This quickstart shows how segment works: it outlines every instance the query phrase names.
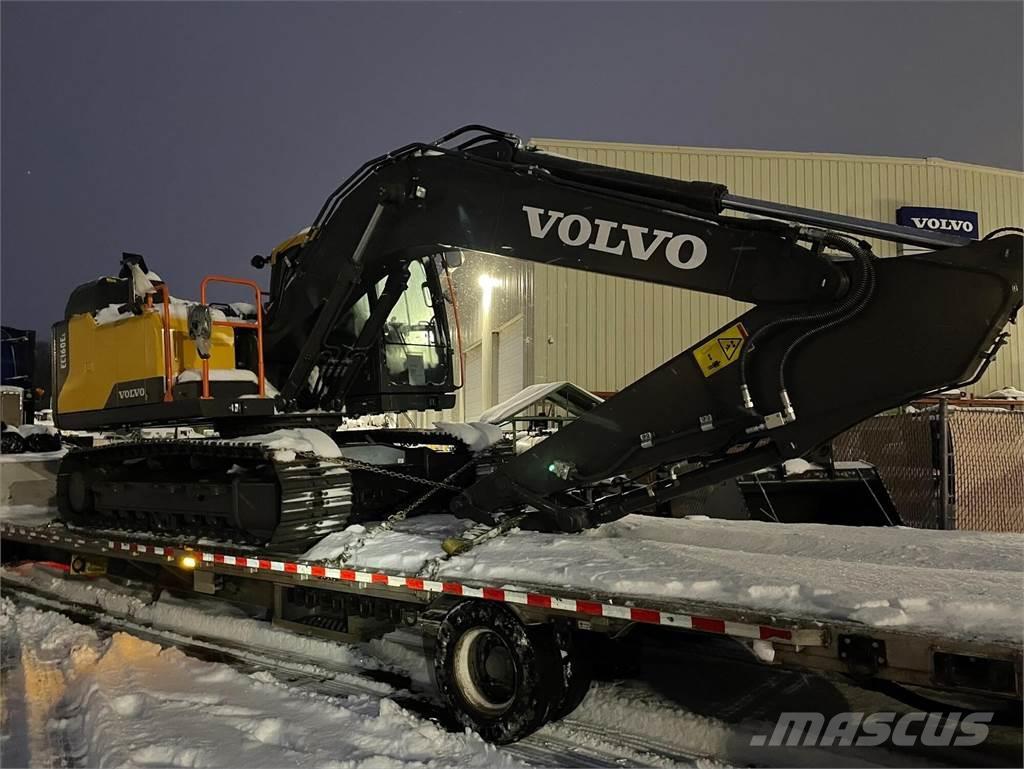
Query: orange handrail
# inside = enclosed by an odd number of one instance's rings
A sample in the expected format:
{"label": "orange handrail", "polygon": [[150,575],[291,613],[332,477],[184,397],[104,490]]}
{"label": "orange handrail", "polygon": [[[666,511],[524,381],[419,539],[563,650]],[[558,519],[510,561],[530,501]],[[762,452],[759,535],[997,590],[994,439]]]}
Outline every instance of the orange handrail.
{"label": "orange handrail", "polygon": [[[160,291],[162,295],[162,325],[164,356],[165,378],[165,389],[163,397],[164,402],[173,402],[173,385],[174,381],[173,362],[171,343],[170,306],[169,292],[165,284],[161,283],[153,288]],[[152,294],[147,294],[147,307],[153,308]]]}
{"label": "orange handrail", "polygon": [[[241,321],[219,320],[211,320],[211,324],[236,328],[256,328],[257,336],[258,393],[261,398],[265,396],[265,383],[263,353],[263,339],[261,290],[258,284],[253,281],[217,275],[205,276],[201,283],[200,301],[203,305],[207,304],[206,295],[208,283],[215,282],[246,286],[252,288],[254,292],[256,312],[256,323]],[[202,359],[202,399],[210,399],[209,386],[209,359]]]}

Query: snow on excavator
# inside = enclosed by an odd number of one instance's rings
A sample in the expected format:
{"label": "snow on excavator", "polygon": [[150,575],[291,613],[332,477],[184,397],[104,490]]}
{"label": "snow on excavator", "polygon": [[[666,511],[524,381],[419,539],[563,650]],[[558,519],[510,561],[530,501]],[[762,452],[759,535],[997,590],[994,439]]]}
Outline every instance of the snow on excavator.
{"label": "snow on excavator", "polygon": [[[733,196],[722,185],[674,180],[583,163],[538,151],[506,133],[471,125],[429,144],[413,143],[366,163],[330,195],[309,228],[252,263],[272,268],[266,299],[255,282],[214,276],[202,280],[199,302],[178,301],[140,255],[125,254],[120,275],[77,287],[54,331],[54,415],[59,428],[85,430],[148,426],[210,425],[217,438],[129,441],[70,452],[61,463],[57,493],[62,517],[78,525],[192,532],[293,550],[353,522],[442,509],[489,523],[528,511],[534,523],[570,532],[633,512],[658,511],[695,491],[808,455],[847,427],[919,395],[968,383],[978,377],[1007,338],[1003,329],[1021,307],[1022,236],[999,231],[980,241]],[[716,294],[753,304],[752,309],[521,453],[467,445],[455,431],[375,429],[336,431],[343,417],[450,408],[455,400],[454,353],[442,279],[463,249]],[[294,426],[318,431],[310,451],[282,451],[258,436]],[[217,282],[239,283],[253,291],[252,304],[209,305],[206,287]],[[876,258],[863,236],[932,249],[895,258]]]}

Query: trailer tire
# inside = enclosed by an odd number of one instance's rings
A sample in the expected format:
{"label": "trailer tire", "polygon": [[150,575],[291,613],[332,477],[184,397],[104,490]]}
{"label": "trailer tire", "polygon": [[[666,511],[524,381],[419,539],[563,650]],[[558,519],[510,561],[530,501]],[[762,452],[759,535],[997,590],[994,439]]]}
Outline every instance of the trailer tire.
{"label": "trailer tire", "polygon": [[555,626],[554,636],[561,660],[564,689],[563,696],[549,718],[550,721],[557,721],[571,714],[582,702],[589,691],[593,676],[593,658],[585,638],[567,626]]}
{"label": "trailer tire", "polygon": [[565,692],[560,654],[551,627],[524,625],[512,610],[500,604],[481,601],[465,601],[449,611],[440,624],[435,644],[434,669],[437,686],[443,698],[462,725],[476,732],[488,742],[506,744],[522,739],[546,723],[561,703]]}

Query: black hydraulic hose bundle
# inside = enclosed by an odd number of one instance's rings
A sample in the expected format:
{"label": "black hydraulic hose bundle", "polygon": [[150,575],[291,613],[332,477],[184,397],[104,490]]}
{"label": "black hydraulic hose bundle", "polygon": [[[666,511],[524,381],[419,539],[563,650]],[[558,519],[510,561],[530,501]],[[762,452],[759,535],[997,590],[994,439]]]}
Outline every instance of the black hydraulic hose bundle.
{"label": "black hydraulic hose bundle", "polygon": [[1013,226],[1005,226],[996,229],[986,234],[981,240],[986,241],[1005,233],[1011,232],[1020,233],[1024,233],[1024,228]]}
{"label": "black hydraulic hose bundle", "polygon": [[430,144],[419,142],[410,143],[390,152],[365,162],[327,197],[312,226],[314,230],[330,218],[341,201],[350,189],[385,163],[400,159],[411,153],[428,150],[451,153],[456,151],[441,146],[464,133],[477,132],[483,135],[469,140],[458,146],[456,150],[462,150],[471,146],[483,138],[490,138],[508,143],[518,148],[522,142],[514,135],[484,126],[473,124],[457,129]]}
{"label": "black hydraulic hose bundle", "polygon": [[795,349],[814,336],[836,327],[850,320],[857,315],[866,307],[874,292],[876,276],[871,254],[865,244],[855,244],[829,232],[831,237],[837,241],[844,241],[854,250],[850,252],[861,266],[861,279],[837,314],[829,319],[824,314],[813,317],[815,321],[826,321],[819,325],[813,326],[790,343],[784,352],[779,365],[779,389],[785,392],[785,369],[790,358]]}
{"label": "black hydraulic hose bundle", "polygon": [[875,272],[869,245],[865,243],[856,243],[833,232],[824,231],[819,236],[820,245],[834,248],[849,254],[858,266],[859,274],[856,284],[837,305],[819,311],[780,318],[764,325],[751,336],[741,350],[739,362],[739,372],[743,404],[746,409],[755,410],[749,391],[749,365],[750,355],[757,342],[771,332],[788,325],[806,323],[815,324],[791,342],[785,350],[779,364],[778,377],[780,395],[784,412],[792,412],[785,385],[785,371],[787,363],[795,350],[813,336],[836,327],[854,317],[866,306],[875,289]]}

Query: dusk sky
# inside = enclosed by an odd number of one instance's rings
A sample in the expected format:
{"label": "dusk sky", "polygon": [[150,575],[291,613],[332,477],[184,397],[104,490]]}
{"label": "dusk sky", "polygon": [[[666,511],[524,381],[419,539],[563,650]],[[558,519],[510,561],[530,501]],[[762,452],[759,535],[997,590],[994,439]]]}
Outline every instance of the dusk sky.
{"label": "dusk sky", "polygon": [[430,140],[463,123],[479,122],[530,136],[705,146],[939,157],[1022,170],[1022,30],[1021,2],[987,3],[550,3],[2,3],[2,309],[2,322],[47,332],[76,284],[117,271],[121,251],[142,252],[178,296],[191,297],[207,272],[254,275],[248,261],[311,222],[326,194],[364,160],[412,140]]}

